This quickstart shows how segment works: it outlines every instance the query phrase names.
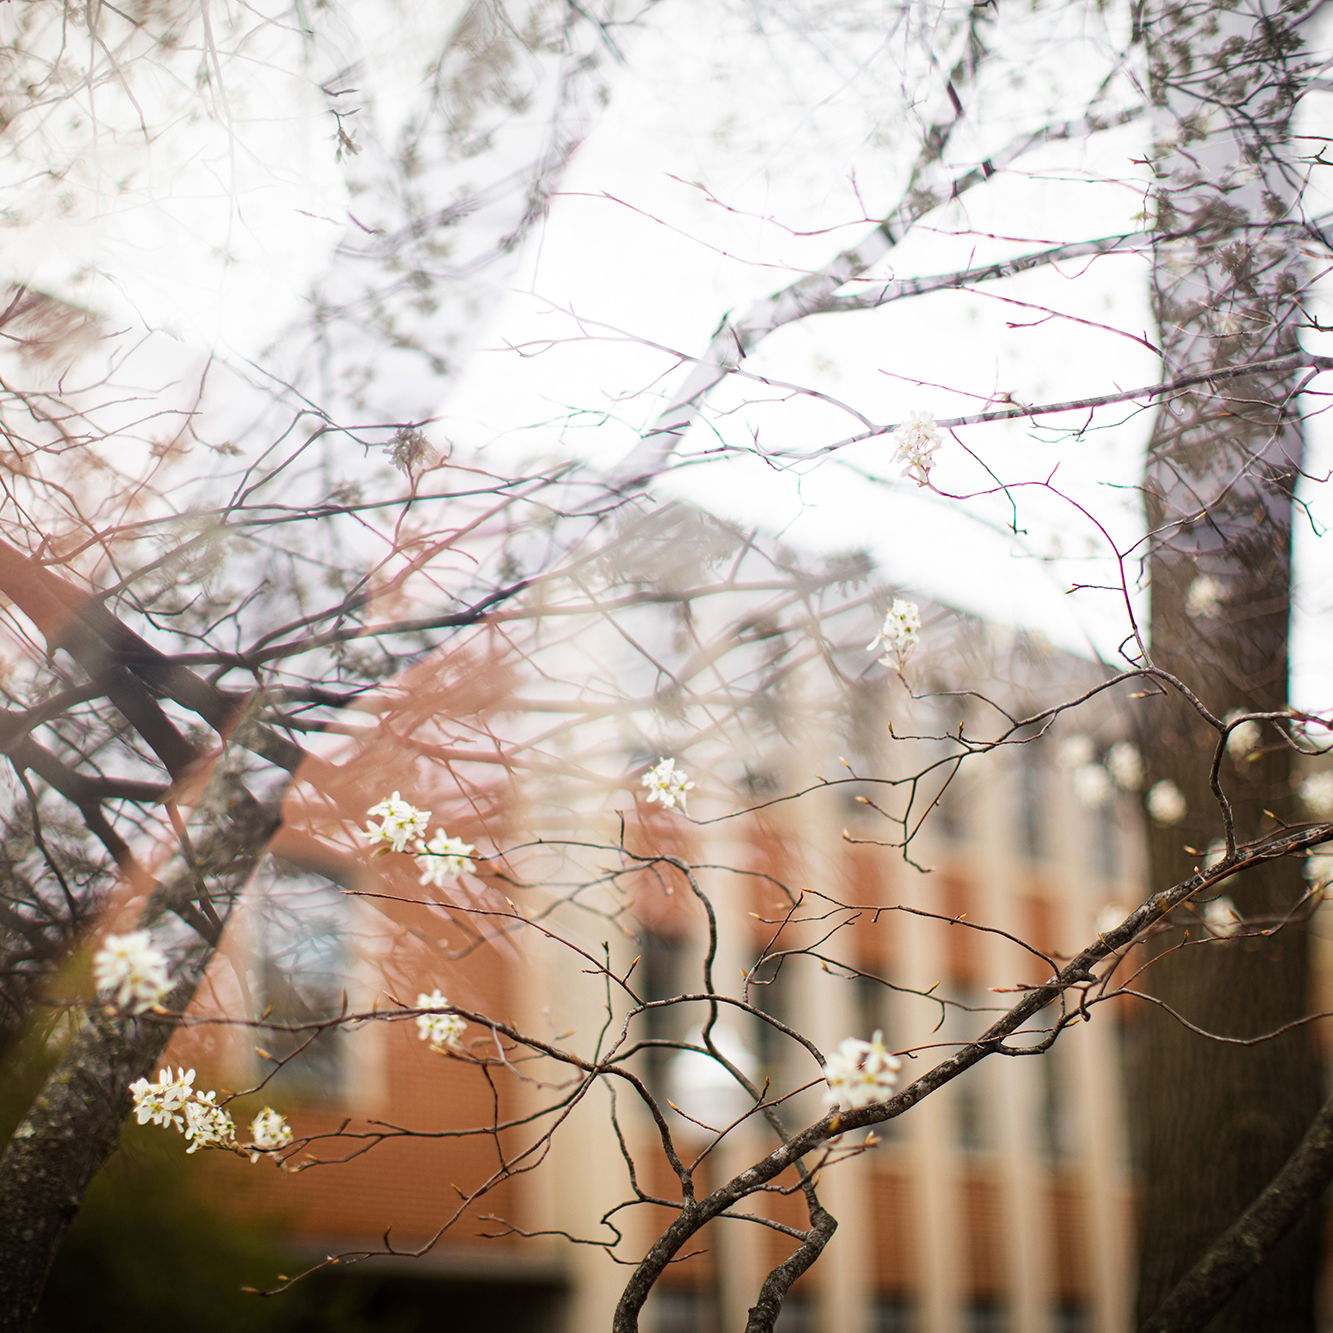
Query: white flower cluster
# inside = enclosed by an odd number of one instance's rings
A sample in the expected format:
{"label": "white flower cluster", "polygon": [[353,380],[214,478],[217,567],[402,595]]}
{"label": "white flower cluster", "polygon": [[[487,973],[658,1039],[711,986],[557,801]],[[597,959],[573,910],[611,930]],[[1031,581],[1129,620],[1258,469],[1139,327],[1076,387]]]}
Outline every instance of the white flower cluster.
{"label": "white flower cluster", "polygon": [[178,1129],[183,1129],[184,1123],[179,1113],[184,1104],[193,1097],[194,1070],[179,1069],[173,1076],[169,1068],[160,1071],[157,1084],[142,1077],[130,1085],[136,1119],[140,1125],[151,1123],[165,1127],[174,1125]]}
{"label": "white flower cluster", "polygon": [[207,1092],[196,1092],[194,1098],[184,1104],[185,1121],[184,1134],[190,1145],[187,1149],[187,1154],[192,1154],[201,1148],[212,1147],[235,1148],[235,1125],[230,1115],[215,1104],[216,1093],[211,1090]]}
{"label": "white flower cluster", "polygon": [[1115,903],[1106,903],[1098,911],[1095,918],[1094,927],[1099,936],[1104,935],[1122,924],[1127,914],[1126,909]]}
{"label": "white flower cluster", "polygon": [[1316,819],[1325,820],[1333,818],[1333,771],[1324,771],[1307,776],[1300,785],[1299,792],[1302,801],[1308,810]]}
{"label": "white flower cluster", "polygon": [[[416,1021],[420,1040],[428,1041],[435,1050],[445,1045],[456,1048],[461,1047],[461,1037],[466,1028],[466,1021],[457,1015],[441,1013],[424,1013],[417,1016]],[[448,999],[437,987],[433,992],[418,994],[415,1008],[426,1010],[437,1010],[447,1007]]]}
{"label": "white flower cluster", "polygon": [[1223,588],[1218,580],[1208,575],[1200,575],[1195,578],[1187,591],[1185,606],[1186,614],[1192,619],[1218,619],[1223,612]]}
{"label": "white flower cluster", "polygon": [[157,1083],[141,1078],[130,1086],[136,1120],[140,1125],[151,1123],[164,1127],[173,1127],[182,1132],[190,1143],[187,1153],[194,1153],[199,1147],[235,1146],[235,1129],[230,1115],[215,1104],[216,1092],[194,1089],[195,1070],[178,1069],[174,1075],[169,1068],[160,1071]]}
{"label": "white flower cluster", "polygon": [[942,438],[932,413],[913,411],[893,432],[891,439],[895,446],[894,461],[903,463],[901,476],[913,478],[919,487],[927,487],[935,453],[942,443]]}
{"label": "white flower cluster", "polygon": [[252,1143],[250,1153],[252,1163],[258,1161],[262,1153],[275,1153],[290,1144],[293,1139],[293,1133],[285,1118],[271,1107],[265,1107],[255,1118],[251,1126]]}
{"label": "white flower cluster", "polygon": [[1144,765],[1142,757],[1137,747],[1129,741],[1121,741],[1111,745],[1106,758],[1106,766],[1116,786],[1125,791],[1140,791],[1144,781]]}
{"label": "white flower cluster", "polygon": [[1262,726],[1257,720],[1236,721],[1245,714],[1243,710],[1231,710],[1225,719],[1228,724],[1235,723],[1227,737],[1227,750],[1236,761],[1244,762],[1254,758],[1262,739]]}
{"label": "white flower cluster", "polygon": [[895,598],[875,638],[867,646],[867,652],[877,652],[882,646],[888,650],[879,660],[882,664],[902,669],[910,652],[919,642],[921,626],[920,606],[909,600]]}
{"label": "white flower cluster", "polygon": [[1243,923],[1231,899],[1222,895],[1204,906],[1203,918],[1206,929],[1214,938],[1223,939],[1232,938],[1241,931]]}
{"label": "white flower cluster", "polygon": [[[156,1083],[142,1077],[130,1086],[135,1117],[140,1126],[149,1123],[182,1132],[190,1145],[186,1153],[192,1154],[201,1148],[216,1147],[238,1150],[234,1123],[230,1115],[216,1104],[216,1092],[194,1088],[195,1070],[180,1068],[173,1072],[168,1068],[160,1071]],[[253,1142],[249,1146],[251,1161],[257,1161],[262,1153],[276,1152],[291,1143],[293,1135],[283,1116],[267,1106],[255,1119],[251,1128]]]}
{"label": "white flower cluster", "polygon": [[370,808],[367,812],[371,819],[381,819],[380,824],[368,823],[365,834],[372,846],[383,842],[394,852],[404,852],[411,843],[420,841],[426,835],[431,812],[419,809],[401,798],[400,793],[395,790],[391,795]]}
{"label": "white flower cluster", "polygon": [[1075,770],[1072,776],[1072,786],[1075,797],[1085,808],[1093,809],[1106,805],[1111,798],[1113,791],[1112,782],[1110,776],[1101,764],[1087,764]]}
{"label": "white flower cluster", "polygon": [[434,838],[418,844],[417,863],[421,872],[420,883],[441,886],[448,880],[475,869],[474,863],[470,858],[476,847],[459,838],[446,836],[444,830],[438,830]]}
{"label": "white flower cluster", "polygon": [[108,934],[93,960],[94,981],[99,994],[109,1001],[132,1013],[141,1013],[160,1003],[170,989],[170,982],[167,959],[160,949],[152,944],[150,931],[139,930],[123,935]]}
{"label": "white flower cluster", "polygon": [[1309,856],[1305,861],[1303,869],[1305,878],[1313,889],[1321,890],[1327,887],[1333,880],[1333,855],[1323,853]]}
{"label": "white flower cluster", "polygon": [[823,1072],[827,1087],[825,1099],[830,1111],[841,1108],[851,1110],[885,1101],[892,1095],[901,1066],[901,1060],[890,1053],[883,1043],[881,1031],[876,1031],[869,1042],[853,1037],[845,1038],[827,1060]]}
{"label": "white flower cluster", "polygon": [[1143,782],[1143,760],[1136,746],[1127,741],[1118,741],[1110,747],[1103,762],[1097,762],[1095,745],[1087,735],[1075,734],[1064,739],[1057,751],[1056,760],[1058,766],[1071,772],[1071,787],[1078,802],[1087,808],[1096,808],[1106,805],[1111,799],[1116,788],[1126,791],[1139,791]]}
{"label": "white flower cluster", "polygon": [[431,811],[420,809],[402,799],[398,790],[369,809],[367,815],[382,822],[366,824],[365,835],[372,846],[382,843],[391,851],[402,853],[413,847],[420,875],[420,883],[441,886],[448,880],[476,869],[471,857],[476,852],[476,847],[439,829],[432,839],[426,840]]}
{"label": "white flower cluster", "polygon": [[695,783],[689,780],[685,771],[675,769],[675,758],[664,758],[642,775],[641,784],[648,791],[647,802],[660,802],[665,809],[673,809],[678,803],[682,811],[686,811],[687,792],[695,787]]}
{"label": "white flower cluster", "polygon": [[1146,804],[1149,815],[1155,823],[1165,826],[1171,826],[1179,823],[1185,816],[1187,809],[1186,798],[1178,786],[1169,779],[1163,779],[1154,784],[1147,794]]}
{"label": "white flower cluster", "polygon": [[1075,733],[1062,740],[1056,751],[1056,764],[1062,769],[1074,771],[1096,762],[1096,750],[1091,738],[1081,733]]}

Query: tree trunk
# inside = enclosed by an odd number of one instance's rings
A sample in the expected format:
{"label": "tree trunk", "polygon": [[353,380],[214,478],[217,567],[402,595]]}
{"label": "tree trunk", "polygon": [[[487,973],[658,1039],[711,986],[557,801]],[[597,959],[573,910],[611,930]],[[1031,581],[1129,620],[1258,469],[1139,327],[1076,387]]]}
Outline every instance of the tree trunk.
{"label": "tree trunk", "polygon": [[[1157,228],[1152,281],[1166,378],[1293,351],[1299,300],[1306,280],[1295,251],[1288,135],[1297,82],[1294,5],[1224,9],[1201,4],[1158,4],[1143,16],[1157,126]],[[1292,494],[1301,458],[1301,436],[1288,379],[1255,375],[1175,397],[1162,407],[1152,437],[1146,475],[1153,660],[1185,681],[1214,713],[1281,710],[1287,706],[1287,633],[1290,607]],[[1280,1170],[1319,1108],[1319,1074],[1308,1027],[1251,1047],[1198,1036],[1157,1005],[1142,1013],[1130,1116],[1142,1162],[1139,1316],[1144,1319]],[[1182,911],[1175,929],[1152,940],[1148,990],[1189,1022],[1223,1036],[1248,1038],[1273,1030],[1307,1013],[1308,946],[1305,926],[1293,922],[1275,935],[1209,941],[1197,912]],[[1142,716],[1150,782],[1173,781],[1186,798],[1187,812],[1178,824],[1150,823],[1149,868],[1153,887],[1185,878],[1224,827],[1208,774],[1219,735],[1175,693],[1144,702]],[[1313,1330],[1317,1218],[1292,1231],[1208,1327],[1213,1330]],[[1265,723],[1261,752],[1254,759],[1223,757],[1220,775],[1243,841],[1300,816],[1293,803],[1291,754],[1277,728]],[[1251,931],[1284,918],[1303,893],[1301,865],[1286,860],[1240,876],[1223,886]]]}
{"label": "tree trunk", "polygon": [[[27,1333],[52,1262],[92,1180],[117,1146],[120,1130],[131,1109],[130,1083],[152,1071],[179,1023],[171,1015],[131,1018],[93,1010],[84,1020],[0,1158],[0,1333]],[[226,767],[211,780],[195,814],[196,868],[184,866],[153,893],[138,924],[159,934],[172,930],[169,913],[199,917],[190,909],[205,879],[211,903],[224,924],[279,823],[277,807],[254,800]],[[163,1006],[178,1015],[189,1005],[218,942],[181,927],[178,933],[185,946],[173,950],[175,986]]]}

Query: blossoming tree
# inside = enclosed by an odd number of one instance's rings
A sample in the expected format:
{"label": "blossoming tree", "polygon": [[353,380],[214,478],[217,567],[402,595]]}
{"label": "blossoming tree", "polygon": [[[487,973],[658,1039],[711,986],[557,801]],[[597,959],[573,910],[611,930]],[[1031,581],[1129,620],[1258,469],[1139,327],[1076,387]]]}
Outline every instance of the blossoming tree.
{"label": "blossoming tree", "polygon": [[[53,1014],[57,1064],[0,1160],[0,1329],[25,1329],[72,1211],[130,1115],[203,1148],[281,1162],[331,1149],[271,1104],[238,1130],[229,1102],[168,1054],[255,870],[272,850],[357,892],[360,867],[404,867],[419,900],[473,920],[478,943],[536,933],[606,992],[606,1043],[549,1037],[449,1000],[449,978],[407,1001],[294,1026],[298,1036],[369,1022],[410,1022],[430,1049],[489,1078],[529,1059],[561,1070],[545,1127],[505,1155],[475,1196],[539,1165],[563,1109],[607,1084],[639,1100],[681,1197],[663,1202],[635,1183],[627,1203],[670,1206],[671,1219],[633,1261],[613,1329],[630,1333],[661,1275],[713,1221],[740,1217],[793,1243],[755,1291],[746,1333],[769,1333],[791,1285],[820,1258],[838,1223],[820,1192],[822,1172],[871,1145],[870,1133],[989,1060],[1040,1057],[1072,1026],[1132,992],[1159,1012],[1143,1106],[1153,1190],[1141,1293],[1144,1328],[1200,1328],[1263,1265],[1268,1267],[1226,1315],[1238,1327],[1303,1327],[1314,1275],[1302,1220],[1333,1170],[1304,1026],[1304,926],[1322,887],[1308,854],[1333,836],[1327,778],[1312,778],[1296,808],[1291,757],[1317,751],[1333,717],[1295,715],[1285,697],[1291,508],[1303,391],[1333,363],[1297,343],[1310,277],[1288,252],[1327,253],[1325,235],[1303,211],[1308,180],[1293,156],[1292,109],[1320,73],[1295,6],[1211,11],[1165,4],[1106,19],[1107,78],[1035,126],[992,125],[1005,32],[985,5],[934,25],[906,103],[929,107],[895,197],[838,255],[721,323],[627,457],[605,470],[563,461],[494,473],[483,456],[450,458],[421,420],[352,424],[371,389],[311,407],[318,374],[292,375],[275,353],[261,392],[233,365],[257,424],[209,438],[201,423],[166,435],[123,418],[114,364],[87,384],[37,375],[33,308],[20,291],[7,312],[34,383],[3,391],[13,463],[0,564],[9,664],[4,749],[12,764],[4,915],[9,1028]],[[902,1068],[933,1048],[888,1049],[879,1031],[846,1034],[828,1051],[756,1002],[765,968],[816,950],[780,937],[815,899],[791,884],[769,948],[730,988],[713,976],[721,936],[698,865],[663,845],[597,844],[619,875],[649,870],[674,878],[708,923],[694,988],[652,998],[627,964],[524,912],[519,833],[483,852],[365,755],[330,759],[315,741],[357,732],[349,714],[408,682],[380,728],[416,763],[511,773],[520,749],[494,730],[504,647],[537,662],[555,614],[595,613],[619,626],[647,603],[676,607],[685,646],[674,661],[630,635],[652,709],[664,716],[693,690],[729,741],[757,728],[775,679],[819,667],[839,690],[883,663],[912,695],[934,693],[912,671],[929,630],[912,598],[867,591],[864,561],[800,562],[734,528],[700,561],[703,583],[658,577],[676,534],[635,530],[662,471],[748,452],[795,471],[868,443],[890,460],[866,484],[902,484],[950,505],[1013,504],[1030,491],[1065,501],[1050,478],[1001,477],[971,444],[1001,422],[1071,421],[1059,443],[1075,448],[1101,411],[1159,409],[1147,476],[1149,546],[1119,543],[1077,504],[1110,548],[1128,636],[1121,664],[1033,709],[994,700],[993,725],[942,724],[914,738],[936,757],[842,779],[894,797],[863,798],[885,822],[880,850],[909,858],[946,781],[1117,693],[1160,697],[1159,713],[1098,757],[1086,741],[1066,754],[1078,798],[1093,807],[1141,791],[1153,855],[1147,895],[1066,957],[1020,942],[1042,975],[912,1078]],[[790,382],[749,368],[771,334],[817,316],[858,315],[1096,257],[1134,253],[1149,259],[1158,321],[1163,374],[1133,391],[1101,383],[1074,399],[985,393],[977,410],[946,418],[914,405],[889,422],[837,402],[859,425],[808,448],[726,436],[727,392],[796,394]],[[947,272],[889,273],[930,217],[965,206],[1051,145],[1078,144],[1151,117],[1154,212],[1141,227],[1008,250]],[[662,1048],[703,1061],[738,1093],[740,1110],[694,1157],[643,1062]],[[804,1051],[822,1112],[756,1078],[725,1034],[724,1013],[743,1014]],[[685,757],[691,737],[606,782],[686,821],[708,782]],[[492,693],[480,702],[418,683],[467,634]],[[429,359],[429,338],[400,326],[396,277],[370,303],[385,346]],[[714,1180],[700,1164],[742,1122],[762,1127],[764,1151]],[[396,275],[429,213],[413,195],[396,239],[362,257]],[[643,1036],[633,1022],[665,1006],[702,1008],[704,1021],[685,1038]],[[799,1227],[746,1213],[747,1200],[786,1188],[804,1201]],[[1217,1153],[1230,1167],[1207,1207],[1182,1207],[1184,1170],[1195,1180]],[[342,366],[351,300],[315,336],[320,367]],[[1146,548],[1152,624],[1139,624],[1133,559]],[[865,905],[820,890],[817,910],[849,922]],[[1229,1108],[1273,1119],[1255,1152]],[[374,1152],[385,1131],[340,1133],[334,1151]],[[1123,979],[1134,947],[1152,960],[1148,992]],[[618,53],[611,13],[575,31]],[[322,840],[296,824],[293,803],[325,811]],[[842,644],[872,628],[883,623],[851,671]],[[823,779],[772,798],[793,805],[835,784]],[[719,433],[706,461],[690,451],[696,426]],[[966,454],[979,468],[954,487],[949,469]],[[359,146],[335,107],[340,151]],[[466,1131],[501,1139],[499,1118]],[[1187,1084],[1199,1105],[1170,1101]]]}

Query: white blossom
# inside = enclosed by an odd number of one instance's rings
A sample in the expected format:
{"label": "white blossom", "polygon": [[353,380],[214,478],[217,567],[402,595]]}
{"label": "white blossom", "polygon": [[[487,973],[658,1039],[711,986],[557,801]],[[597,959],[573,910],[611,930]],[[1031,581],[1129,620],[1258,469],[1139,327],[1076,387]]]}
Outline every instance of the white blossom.
{"label": "white blossom", "polygon": [[1309,856],[1305,861],[1303,869],[1305,878],[1312,888],[1321,889],[1333,881],[1333,855],[1325,853]]}
{"label": "white blossom", "polygon": [[164,1127],[173,1127],[184,1134],[191,1145],[186,1151],[191,1154],[202,1147],[235,1147],[235,1127],[229,1114],[215,1103],[216,1093],[194,1088],[195,1070],[178,1069],[174,1074],[168,1068],[160,1071],[156,1083],[142,1078],[130,1085],[135,1117],[139,1124],[151,1123]]}
{"label": "white blossom", "polygon": [[128,1087],[133,1099],[133,1108],[136,1120],[141,1125],[150,1123],[164,1127],[184,1128],[184,1122],[179,1111],[193,1096],[194,1069],[180,1069],[173,1075],[169,1067],[160,1071],[156,1083],[142,1077]]}
{"label": "white blossom", "polygon": [[830,1110],[842,1108],[851,1110],[887,1100],[892,1094],[901,1065],[901,1060],[889,1052],[883,1043],[881,1031],[876,1031],[869,1042],[853,1037],[846,1037],[829,1057],[822,1071],[827,1084],[825,1099]]}
{"label": "white blossom", "polygon": [[676,770],[674,758],[663,758],[652,768],[642,775],[641,782],[643,787],[648,790],[648,802],[660,801],[664,808],[673,809],[678,803],[685,812],[687,793],[695,787],[695,783],[688,780],[687,775],[683,770]]}
{"label": "white blossom", "polygon": [[[457,1048],[461,1045],[461,1037],[466,1028],[466,1021],[457,1015],[438,1013],[424,1013],[417,1016],[416,1021],[420,1039],[427,1041],[434,1047],[450,1046]],[[448,1000],[437,987],[431,994],[422,993],[417,996],[415,1007],[419,1009],[440,1009],[448,1006]]]}
{"label": "white blossom", "polygon": [[[1262,741],[1262,726],[1258,721],[1248,720],[1237,723],[1228,734],[1226,743],[1228,751],[1236,761],[1246,761],[1252,757]],[[1243,710],[1232,710],[1225,719],[1228,724],[1243,716]]]}
{"label": "white blossom", "polygon": [[1100,937],[1122,924],[1126,915],[1125,909],[1116,903],[1106,903],[1098,911],[1095,918],[1095,929]]}
{"label": "white blossom", "polygon": [[1072,786],[1076,799],[1086,808],[1097,808],[1105,805],[1111,797],[1113,790],[1111,780],[1105,769],[1099,764],[1092,763],[1083,765],[1074,771],[1072,778]]}
{"label": "white blossom", "polygon": [[1333,771],[1325,771],[1309,775],[1303,780],[1299,789],[1301,799],[1307,809],[1315,818],[1323,820],[1333,818]]}
{"label": "white blossom", "polygon": [[1219,838],[1211,841],[1205,853],[1203,864],[1205,870],[1210,870],[1224,859],[1226,855],[1226,844],[1224,839]]}
{"label": "white blossom", "polygon": [[367,813],[373,819],[381,819],[380,824],[368,823],[364,833],[371,845],[385,843],[395,852],[402,852],[413,842],[424,838],[427,832],[431,812],[419,809],[401,798],[397,790],[391,795],[370,808]]}
{"label": "white blossom", "polygon": [[1223,589],[1218,580],[1209,575],[1198,575],[1192,582],[1187,592],[1185,606],[1187,615],[1192,619],[1217,619],[1222,613]]}
{"label": "white blossom", "polygon": [[1137,791],[1141,789],[1144,781],[1144,766],[1142,757],[1137,747],[1129,741],[1119,741],[1112,745],[1107,755],[1106,764],[1111,777],[1117,787],[1125,791]]}
{"label": "white blossom", "polygon": [[108,935],[93,959],[94,980],[99,994],[130,1012],[143,1012],[162,1000],[170,988],[167,959],[160,949],[152,945],[150,931],[141,930],[122,935]]}
{"label": "white blossom", "polygon": [[251,1126],[252,1150],[250,1154],[252,1163],[258,1161],[262,1153],[273,1153],[289,1145],[293,1139],[292,1130],[282,1115],[270,1107],[265,1107],[255,1118]]}
{"label": "white blossom", "polygon": [[1087,735],[1076,733],[1063,739],[1056,750],[1055,763],[1059,768],[1072,771],[1080,769],[1095,762],[1095,748],[1092,740]]}
{"label": "white blossom", "polygon": [[1231,938],[1241,930],[1242,922],[1232,901],[1229,897],[1221,896],[1208,903],[1203,910],[1203,919],[1208,932],[1216,938]]}
{"label": "white blossom", "polygon": [[448,837],[443,830],[439,830],[429,842],[419,841],[417,845],[417,865],[421,872],[420,883],[441,886],[449,879],[474,871],[475,866],[470,857],[476,850],[475,846],[455,837]]}
{"label": "white blossom", "polygon": [[1169,779],[1162,779],[1149,790],[1147,797],[1147,810],[1153,821],[1161,825],[1175,825],[1183,819],[1187,809],[1186,798],[1177,785]]}
{"label": "white blossom", "polygon": [[927,487],[934,456],[943,441],[932,413],[913,411],[893,433],[890,440],[896,445],[894,461],[903,463],[901,476],[913,478],[919,487]]}
{"label": "white blossom", "polygon": [[195,1096],[184,1104],[185,1125],[184,1134],[190,1144],[186,1154],[192,1154],[201,1148],[231,1146],[235,1145],[235,1126],[229,1114],[214,1104],[216,1093],[211,1091],[205,1093],[196,1091]]}
{"label": "white blossom", "polygon": [[920,609],[916,603],[905,599],[895,599],[885,616],[882,628],[867,647],[867,651],[874,652],[885,646],[889,651],[878,660],[883,664],[902,668],[911,650],[919,641],[921,625]]}

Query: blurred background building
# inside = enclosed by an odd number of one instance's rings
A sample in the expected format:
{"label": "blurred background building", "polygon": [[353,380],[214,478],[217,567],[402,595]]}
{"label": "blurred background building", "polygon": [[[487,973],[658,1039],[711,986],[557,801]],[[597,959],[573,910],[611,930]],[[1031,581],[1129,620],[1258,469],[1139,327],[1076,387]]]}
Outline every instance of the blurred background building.
{"label": "blurred background building", "polygon": [[[608,1018],[606,988],[569,949],[503,918],[512,897],[530,919],[632,976],[649,1000],[700,990],[705,917],[672,866],[627,863],[614,849],[670,853],[693,864],[719,918],[718,988],[738,996],[748,975],[753,1002],[830,1051],[843,1037],[882,1031],[912,1077],[985,1028],[1020,989],[1091,938],[1100,915],[1139,901],[1138,793],[1119,788],[1105,762],[1125,723],[1106,699],[956,769],[962,743],[1009,734],[1011,723],[1104,679],[1103,668],[933,606],[902,682],[864,647],[890,598],[864,567],[825,569],[778,584],[733,531],[680,510],[627,537],[599,587],[548,589],[539,628],[418,665],[347,723],[339,767],[362,771],[341,812],[302,807],[231,944],[229,973],[250,978],[247,1002],[220,968],[209,1003],[295,1024],[402,1003],[439,986],[453,1002],[584,1050]],[[210,1181],[228,1210],[279,1218],[289,1246],[306,1259],[433,1245],[420,1258],[369,1258],[316,1275],[376,1291],[373,1306],[404,1329],[571,1330],[605,1328],[634,1260],[670,1217],[666,1207],[642,1203],[611,1213],[622,1238],[609,1259],[607,1213],[631,1196],[626,1154],[646,1195],[679,1198],[650,1117],[625,1086],[616,1095],[617,1146],[605,1087],[528,1125],[492,1132],[563,1100],[552,1069],[491,1081],[421,1043],[410,1021],[335,1028],[312,1042],[231,1028],[208,1056],[226,1087],[256,1082],[286,1058],[253,1102],[280,1107],[301,1134],[329,1134],[309,1151],[327,1164],[286,1174],[228,1159],[210,1162]],[[1132,1302],[1130,1165],[1121,1104],[1127,1014],[1108,1002],[1041,1056],[991,1059],[878,1132],[879,1145],[823,1173],[820,1194],[841,1225],[822,1258],[791,1292],[779,1326],[786,1333],[1122,1333]],[[795,1246],[788,1235],[740,1220],[709,1226],[704,1247],[669,1269],[644,1318],[650,1333],[717,1333],[742,1327],[765,1273]],[[319,820],[359,818],[377,784],[402,790],[494,859],[441,895],[358,854],[319,865]],[[729,1079],[702,1057],[657,1049],[636,1060],[687,1149],[746,1110]],[[790,1124],[822,1114],[818,1066],[807,1051],[745,1014],[722,1018],[717,1038],[756,1079],[791,1097],[780,1109]],[[687,817],[644,802],[640,774],[669,754],[696,780]],[[728,1135],[701,1172],[721,1180],[773,1147],[772,1133],[751,1119]],[[707,1007],[693,1002],[635,1018],[639,1037],[696,1037]],[[500,1158],[559,1120],[550,1141],[457,1219],[459,1200],[498,1170]],[[700,562],[733,561],[726,596],[696,600]],[[803,1225],[799,1193],[761,1195],[756,1208],[779,1222]],[[652,593],[609,617],[622,579]]]}

